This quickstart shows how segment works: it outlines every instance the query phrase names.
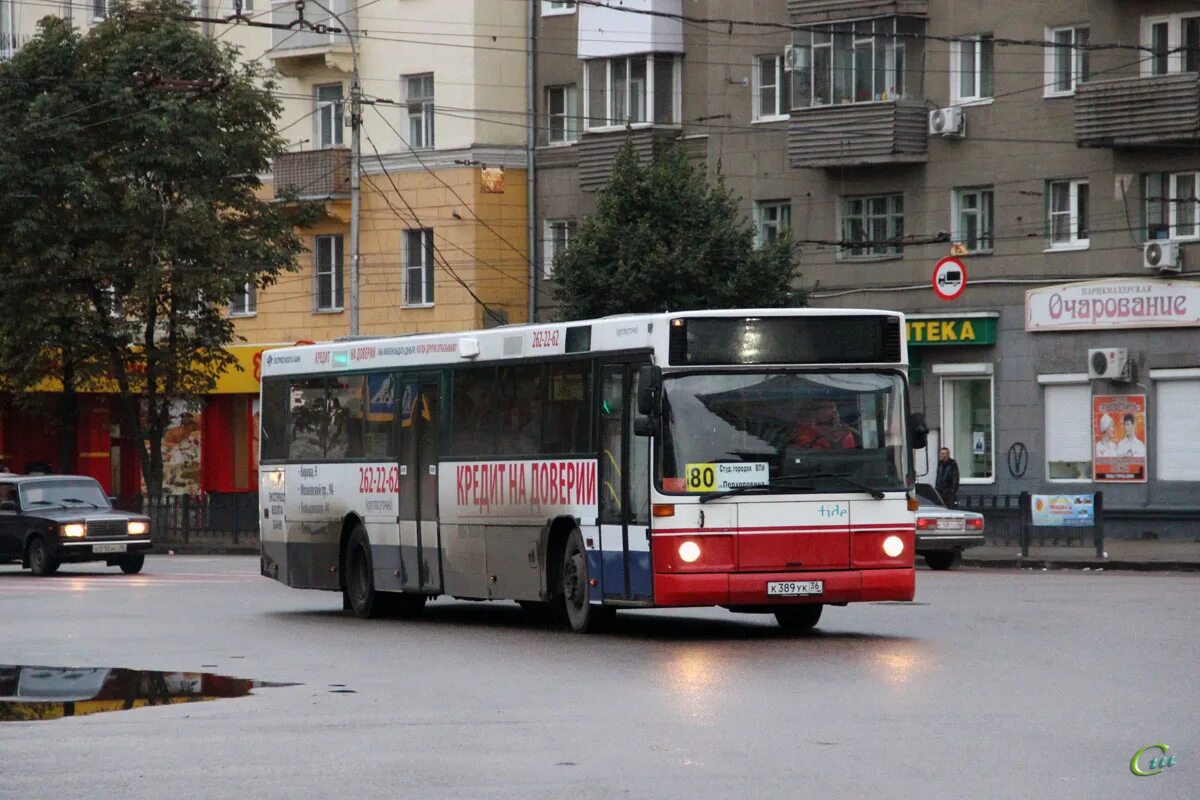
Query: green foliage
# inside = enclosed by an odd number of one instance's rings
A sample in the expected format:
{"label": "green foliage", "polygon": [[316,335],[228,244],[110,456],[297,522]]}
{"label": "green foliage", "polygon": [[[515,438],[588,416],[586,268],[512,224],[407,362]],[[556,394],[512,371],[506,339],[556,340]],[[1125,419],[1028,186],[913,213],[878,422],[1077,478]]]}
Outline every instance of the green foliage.
{"label": "green foliage", "polygon": [[161,486],[161,437],[168,424],[170,401],[203,395],[233,362],[225,349],[236,337],[226,311],[232,298],[248,284],[265,287],[293,268],[303,246],[294,229],[311,219],[312,211],[261,200],[259,176],[285,147],[274,126],[281,109],[272,80],[260,65],[242,65],[233,46],[205,37],[194,25],[180,20],[191,8],[178,0],[148,0],[137,5],[118,3],[110,17],[82,36],[61,19],[42,19],[37,37],[0,68],[0,224],[0,302],[9,311],[0,322],[0,365],[17,391],[33,388],[47,375],[62,379],[68,390],[82,389],[103,377],[119,386],[124,422],[138,441],[147,441],[143,473],[152,492]]}
{"label": "green foliage", "polygon": [[782,307],[804,305],[804,295],[793,287],[798,268],[795,249],[787,235],[756,250],[754,227],[737,212],[737,200],[721,180],[709,184],[701,169],[691,165],[683,148],[677,145],[641,166],[631,141],[627,141],[614,163],[611,181],[598,193],[596,213],[584,219],[567,249],[558,255],[554,265],[560,316],[565,320],[598,317],[610,314],[741,307]]}

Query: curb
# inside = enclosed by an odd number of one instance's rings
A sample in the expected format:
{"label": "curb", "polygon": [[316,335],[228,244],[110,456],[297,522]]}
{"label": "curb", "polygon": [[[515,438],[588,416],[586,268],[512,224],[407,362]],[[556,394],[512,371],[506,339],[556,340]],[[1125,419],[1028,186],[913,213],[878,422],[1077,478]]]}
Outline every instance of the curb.
{"label": "curb", "polygon": [[260,548],[256,545],[252,546],[242,545],[211,545],[156,543],[150,552],[155,555],[252,555],[256,556],[260,554]]}
{"label": "curb", "polygon": [[997,568],[1059,570],[1156,571],[1195,572],[1200,570],[1200,562],[1182,561],[1139,561],[1117,560],[1067,560],[1010,558],[1006,559],[973,559],[964,556],[961,562],[962,566]]}

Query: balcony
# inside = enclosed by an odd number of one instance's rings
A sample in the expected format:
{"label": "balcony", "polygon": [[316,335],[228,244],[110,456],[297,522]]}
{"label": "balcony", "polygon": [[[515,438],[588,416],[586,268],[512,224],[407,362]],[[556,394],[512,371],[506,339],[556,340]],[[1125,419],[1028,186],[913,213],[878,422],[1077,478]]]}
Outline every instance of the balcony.
{"label": "balcony", "polygon": [[788,0],[787,7],[792,23],[836,22],[851,19],[860,19],[881,16],[902,16],[906,15],[925,16],[928,10],[928,0]]}
{"label": "balcony", "polygon": [[286,153],[277,157],[273,165],[273,176],[276,198],[282,194],[293,192],[301,199],[340,199],[349,197],[350,153],[349,148],[330,148],[324,149]]}
{"label": "balcony", "polygon": [[1179,144],[1200,145],[1200,74],[1185,72],[1154,76],[1129,77],[1082,83],[1077,90],[1075,100],[1075,138],[1078,146],[1105,148],[1140,147]]}
{"label": "balcony", "polygon": [[794,168],[844,167],[885,164],[921,163],[927,161],[927,109],[916,100],[814,107],[792,110],[788,139],[789,164]]}
{"label": "balcony", "polygon": [[[318,33],[293,27],[289,30],[273,29],[270,56],[281,74],[296,78],[312,70],[334,69],[348,74],[352,71],[353,55],[349,36],[345,33]],[[340,17],[340,21],[314,4],[306,4],[304,8],[305,20],[309,23],[353,30],[357,27],[357,5],[347,0],[336,0],[324,4]],[[295,3],[276,3],[272,7],[272,23],[286,25],[297,20]]]}
{"label": "balcony", "polygon": [[656,153],[671,146],[679,137],[679,129],[643,127],[628,131],[622,130],[593,133],[584,133],[576,149],[577,153],[580,185],[584,191],[594,191],[603,187],[609,180],[614,162],[627,137],[631,139],[640,164],[650,163]]}

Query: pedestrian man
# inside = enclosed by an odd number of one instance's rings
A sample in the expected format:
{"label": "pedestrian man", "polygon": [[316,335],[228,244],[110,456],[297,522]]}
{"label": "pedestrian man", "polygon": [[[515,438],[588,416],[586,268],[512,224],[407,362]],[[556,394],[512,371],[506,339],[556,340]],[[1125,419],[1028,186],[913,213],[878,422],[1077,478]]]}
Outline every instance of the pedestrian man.
{"label": "pedestrian man", "polygon": [[941,496],[947,508],[957,508],[957,496],[960,480],[959,468],[955,460],[951,458],[949,448],[943,447],[939,450],[935,488]]}

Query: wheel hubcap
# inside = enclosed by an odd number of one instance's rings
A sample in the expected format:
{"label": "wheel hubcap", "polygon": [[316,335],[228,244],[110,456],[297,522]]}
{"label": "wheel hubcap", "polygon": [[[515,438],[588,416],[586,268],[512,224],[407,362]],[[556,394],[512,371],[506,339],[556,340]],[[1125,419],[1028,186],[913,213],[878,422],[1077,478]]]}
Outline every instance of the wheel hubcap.
{"label": "wheel hubcap", "polygon": [[564,593],[570,602],[577,608],[581,608],[586,600],[586,592],[583,578],[585,567],[582,554],[578,550],[574,550],[564,564]]}

